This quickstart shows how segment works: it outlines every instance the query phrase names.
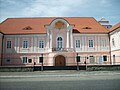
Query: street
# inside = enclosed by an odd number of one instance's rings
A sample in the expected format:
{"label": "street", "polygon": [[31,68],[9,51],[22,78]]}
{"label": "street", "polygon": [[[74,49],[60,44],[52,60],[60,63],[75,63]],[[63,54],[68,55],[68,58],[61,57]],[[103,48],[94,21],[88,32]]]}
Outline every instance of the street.
{"label": "street", "polygon": [[74,72],[68,71],[57,71],[53,72],[53,71],[51,72],[1,72],[0,77],[0,90],[119,90],[120,86],[120,74],[119,70],[118,72],[108,71],[88,72],[82,71],[84,72],[80,72],[72,71]]}

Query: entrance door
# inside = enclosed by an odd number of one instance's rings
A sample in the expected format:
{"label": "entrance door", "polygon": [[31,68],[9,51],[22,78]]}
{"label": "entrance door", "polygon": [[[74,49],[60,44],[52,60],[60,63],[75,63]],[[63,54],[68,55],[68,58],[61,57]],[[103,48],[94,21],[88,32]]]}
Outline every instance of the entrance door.
{"label": "entrance door", "polygon": [[61,55],[57,56],[55,58],[55,66],[65,66],[65,57]]}

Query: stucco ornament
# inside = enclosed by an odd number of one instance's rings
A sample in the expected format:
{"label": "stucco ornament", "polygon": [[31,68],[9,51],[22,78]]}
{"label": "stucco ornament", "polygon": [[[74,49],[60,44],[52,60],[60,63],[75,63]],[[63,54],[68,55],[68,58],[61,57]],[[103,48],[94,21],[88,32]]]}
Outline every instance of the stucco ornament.
{"label": "stucco ornament", "polygon": [[55,28],[59,29],[59,30],[64,27],[64,23],[60,21],[59,21],[55,23]]}

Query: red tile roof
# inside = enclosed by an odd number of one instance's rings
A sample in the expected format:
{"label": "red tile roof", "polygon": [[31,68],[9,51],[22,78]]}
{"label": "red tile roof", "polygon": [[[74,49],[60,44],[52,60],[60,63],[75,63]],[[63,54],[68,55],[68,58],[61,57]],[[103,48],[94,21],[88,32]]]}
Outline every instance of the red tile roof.
{"label": "red tile roof", "polygon": [[[47,17],[49,18],[45,17],[47,18],[9,18],[5,20],[5,21],[0,24],[0,32],[4,33],[5,34],[39,34],[46,33],[46,29],[45,29],[44,25],[49,24],[55,19],[57,18],[55,17]],[[68,21],[70,25],[71,24],[74,24],[75,26],[73,30],[73,32],[76,32],[75,30],[78,30],[76,31],[82,33],[107,33],[110,31],[106,29],[97,22],[94,18],[90,17],[60,17]]]}
{"label": "red tile roof", "polygon": [[111,32],[117,29],[118,28],[120,28],[120,22],[118,23],[109,29],[110,31]]}

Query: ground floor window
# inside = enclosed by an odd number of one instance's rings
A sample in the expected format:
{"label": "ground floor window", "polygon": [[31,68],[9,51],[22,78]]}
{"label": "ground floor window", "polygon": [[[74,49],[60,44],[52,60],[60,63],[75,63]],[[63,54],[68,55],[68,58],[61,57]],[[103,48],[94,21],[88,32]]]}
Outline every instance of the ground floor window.
{"label": "ground floor window", "polygon": [[32,63],[32,59],[28,59],[28,63]]}
{"label": "ground floor window", "polygon": [[22,61],[24,64],[28,63],[32,63],[32,59],[28,59],[28,57],[24,57],[23,56]]}
{"label": "ground floor window", "polygon": [[7,58],[6,61],[7,65],[8,64],[11,62],[10,58]]}
{"label": "ground floor window", "polygon": [[95,59],[94,56],[91,56],[89,57],[90,63],[91,64],[95,63]]}
{"label": "ground floor window", "polygon": [[43,63],[43,57],[39,57],[39,63]]}
{"label": "ground floor window", "polygon": [[107,56],[103,56],[103,61],[107,61]]}
{"label": "ground floor window", "polygon": [[103,61],[102,56],[98,56],[99,65],[100,63],[101,65]]}
{"label": "ground floor window", "polygon": [[27,63],[28,58],[27,57],[23,57],[23,62],[24,64]]}

